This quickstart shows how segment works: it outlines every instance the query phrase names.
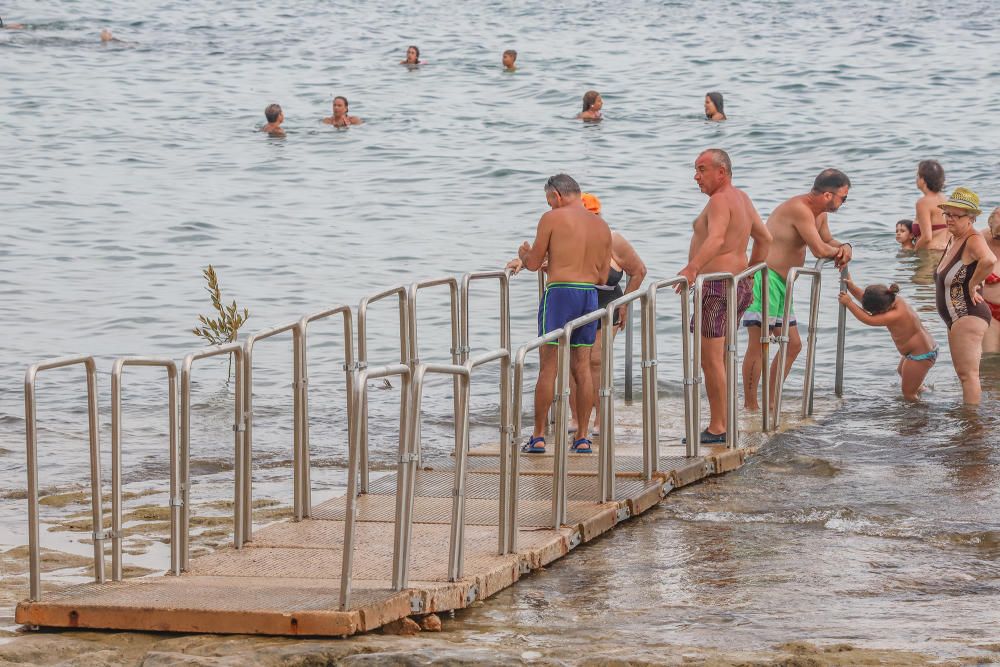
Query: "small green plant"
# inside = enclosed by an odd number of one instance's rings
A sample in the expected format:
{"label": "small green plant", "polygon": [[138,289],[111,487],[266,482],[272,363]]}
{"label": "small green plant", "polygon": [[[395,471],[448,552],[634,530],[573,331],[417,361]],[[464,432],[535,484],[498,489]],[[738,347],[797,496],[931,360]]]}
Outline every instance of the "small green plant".
{"label": "small green plant", "polygon": [[[221,345],[237,341],[239,328],[249,319],[249,311],[245,308],[240,311],[235,300],[227,306],[223,306],[221,291],[217,275],[212,264],[202,271],[207,284],[205,288],[211,296],[212,304],[219,316],[216,320],[202,315],[197,316],[203,326],[196,327],[192,330],[195,335],[206,340],[213,345]],[[227,384],[232,373],[232,355],[229,355],[229,369],[227,375]]]}

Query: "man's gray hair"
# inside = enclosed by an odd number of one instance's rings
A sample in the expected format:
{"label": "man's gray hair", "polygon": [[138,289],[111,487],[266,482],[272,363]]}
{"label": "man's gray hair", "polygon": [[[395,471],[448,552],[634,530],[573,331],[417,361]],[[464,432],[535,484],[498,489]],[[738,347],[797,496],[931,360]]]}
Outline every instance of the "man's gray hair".
{"label": "man's gray hair", "polygon": [[716,148],[710,148],[702,151],[701,155],[708,154],[712,156],[714,165],[724,167],[727,173],[731,176],[732,174],[732,163],[730,158],[726,151]]}
{"label": "man's gray hair", "polygon": [[581,194],[581,190],[579,184],[570,176],[564,173],[560,173],[549,178],[545,184],[544,189],[547,191],[554,191],[563,196],[574,194]]}

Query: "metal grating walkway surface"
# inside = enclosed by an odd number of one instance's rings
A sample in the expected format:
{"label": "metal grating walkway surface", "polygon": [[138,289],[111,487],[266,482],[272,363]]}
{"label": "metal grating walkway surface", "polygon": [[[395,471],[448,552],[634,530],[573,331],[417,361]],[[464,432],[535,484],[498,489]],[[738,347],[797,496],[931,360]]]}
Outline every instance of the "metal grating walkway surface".
{"label": "metal grating walkway surface", "polygon": [[498,556],[499,492],[499,461],[495,444],[471,450],[467,477],[464,576],[456,582],[447,580],[454,472],[445,465],[417,472],[408,589],[392,591],[396,474],[373,480],[368,493],[358,497],[351,608],[339,610],[346,499],[340,496],[314,506],[309,518],[299,522],[283,521],[257,530],[252,541],[241,549],[227,548],[195,559],[181,576],[154,576],[101,584],[91,583],[46,593],[41,601],[19,603],[15,620],[27,625],[157,631],[342,636],[368,631],[406,616],[459,609],[515,583],[525,573],[544,566],[630,517],[652,508],[671,489],[741,466],[749,450],[706,449],[703,457],[660,456],[660,471],[647,481],[641,478],[641,455],[623,446],[616,458],[615,502],[598,503],[597,455],[569,455],[567,523],[557,530],[551,528],[552,455],[521,456],[518,500],[519,527],[516,552]]}

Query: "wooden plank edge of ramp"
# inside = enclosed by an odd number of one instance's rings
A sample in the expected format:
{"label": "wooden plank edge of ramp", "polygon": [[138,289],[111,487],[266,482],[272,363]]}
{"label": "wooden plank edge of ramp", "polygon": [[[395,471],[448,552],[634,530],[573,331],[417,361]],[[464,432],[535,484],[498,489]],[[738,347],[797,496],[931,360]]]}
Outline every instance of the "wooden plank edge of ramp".
{"label": "wooden plank edge of ramp", "polygon": [[[679,468],[657,473],[655,480],[636,496],[604,504],[604,508],[579,523],[563,526],[542,543],[510,555],[501,565],[456,582],[411,582],[410,588],[399,592],[381,591],[382,595],[358,608],[345,611],[326,609],[303,609],[294,612],[243,608],[239,610],[193,609],[180,604],[173,607],[111,604],[90,600],[85,595],[75,599],[44,599],[38,602],[22,601],[16,607],[15,622],[28,626],[166,632],[343,637],[374,630],[386,624],[408,617],[463,609],[516,583],[522,576],[540,569],[566,555],[579,544],[588,542],[610,531],[617,525],[654,507],[672,490],[740,468],[759,446],[744,449],[706,448],[706,454]],[[62,593],[91,588],[95,591],[113,593],[113,588],[130,586],[165,587],[195,578],[162,576],[102,584],[89,583],[63,589]],[[339,581],[328,593],[331,601],[339,596]],[[243,589],[255,580],[239,577]]]}

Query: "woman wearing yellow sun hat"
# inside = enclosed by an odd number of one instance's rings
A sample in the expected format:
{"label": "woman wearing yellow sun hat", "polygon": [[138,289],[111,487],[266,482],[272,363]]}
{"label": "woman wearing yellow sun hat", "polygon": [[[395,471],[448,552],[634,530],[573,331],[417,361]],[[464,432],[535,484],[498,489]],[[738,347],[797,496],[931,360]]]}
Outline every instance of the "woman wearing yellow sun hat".
{"label": "woman wearing yellow sun hat", "polygon": [[946,202],[939,204],[952,237],[935,271],[936,301],[938,313],[948,328],[949,346],[954,367],[962,386],[964,404],[980,403],[981,391],[979,372],[983,339],[990,322],[991,314],[980,291],[997,259],[982,236],[974,229],[975,217],[981,213],[978,194],[966,188],[957,187]]}

